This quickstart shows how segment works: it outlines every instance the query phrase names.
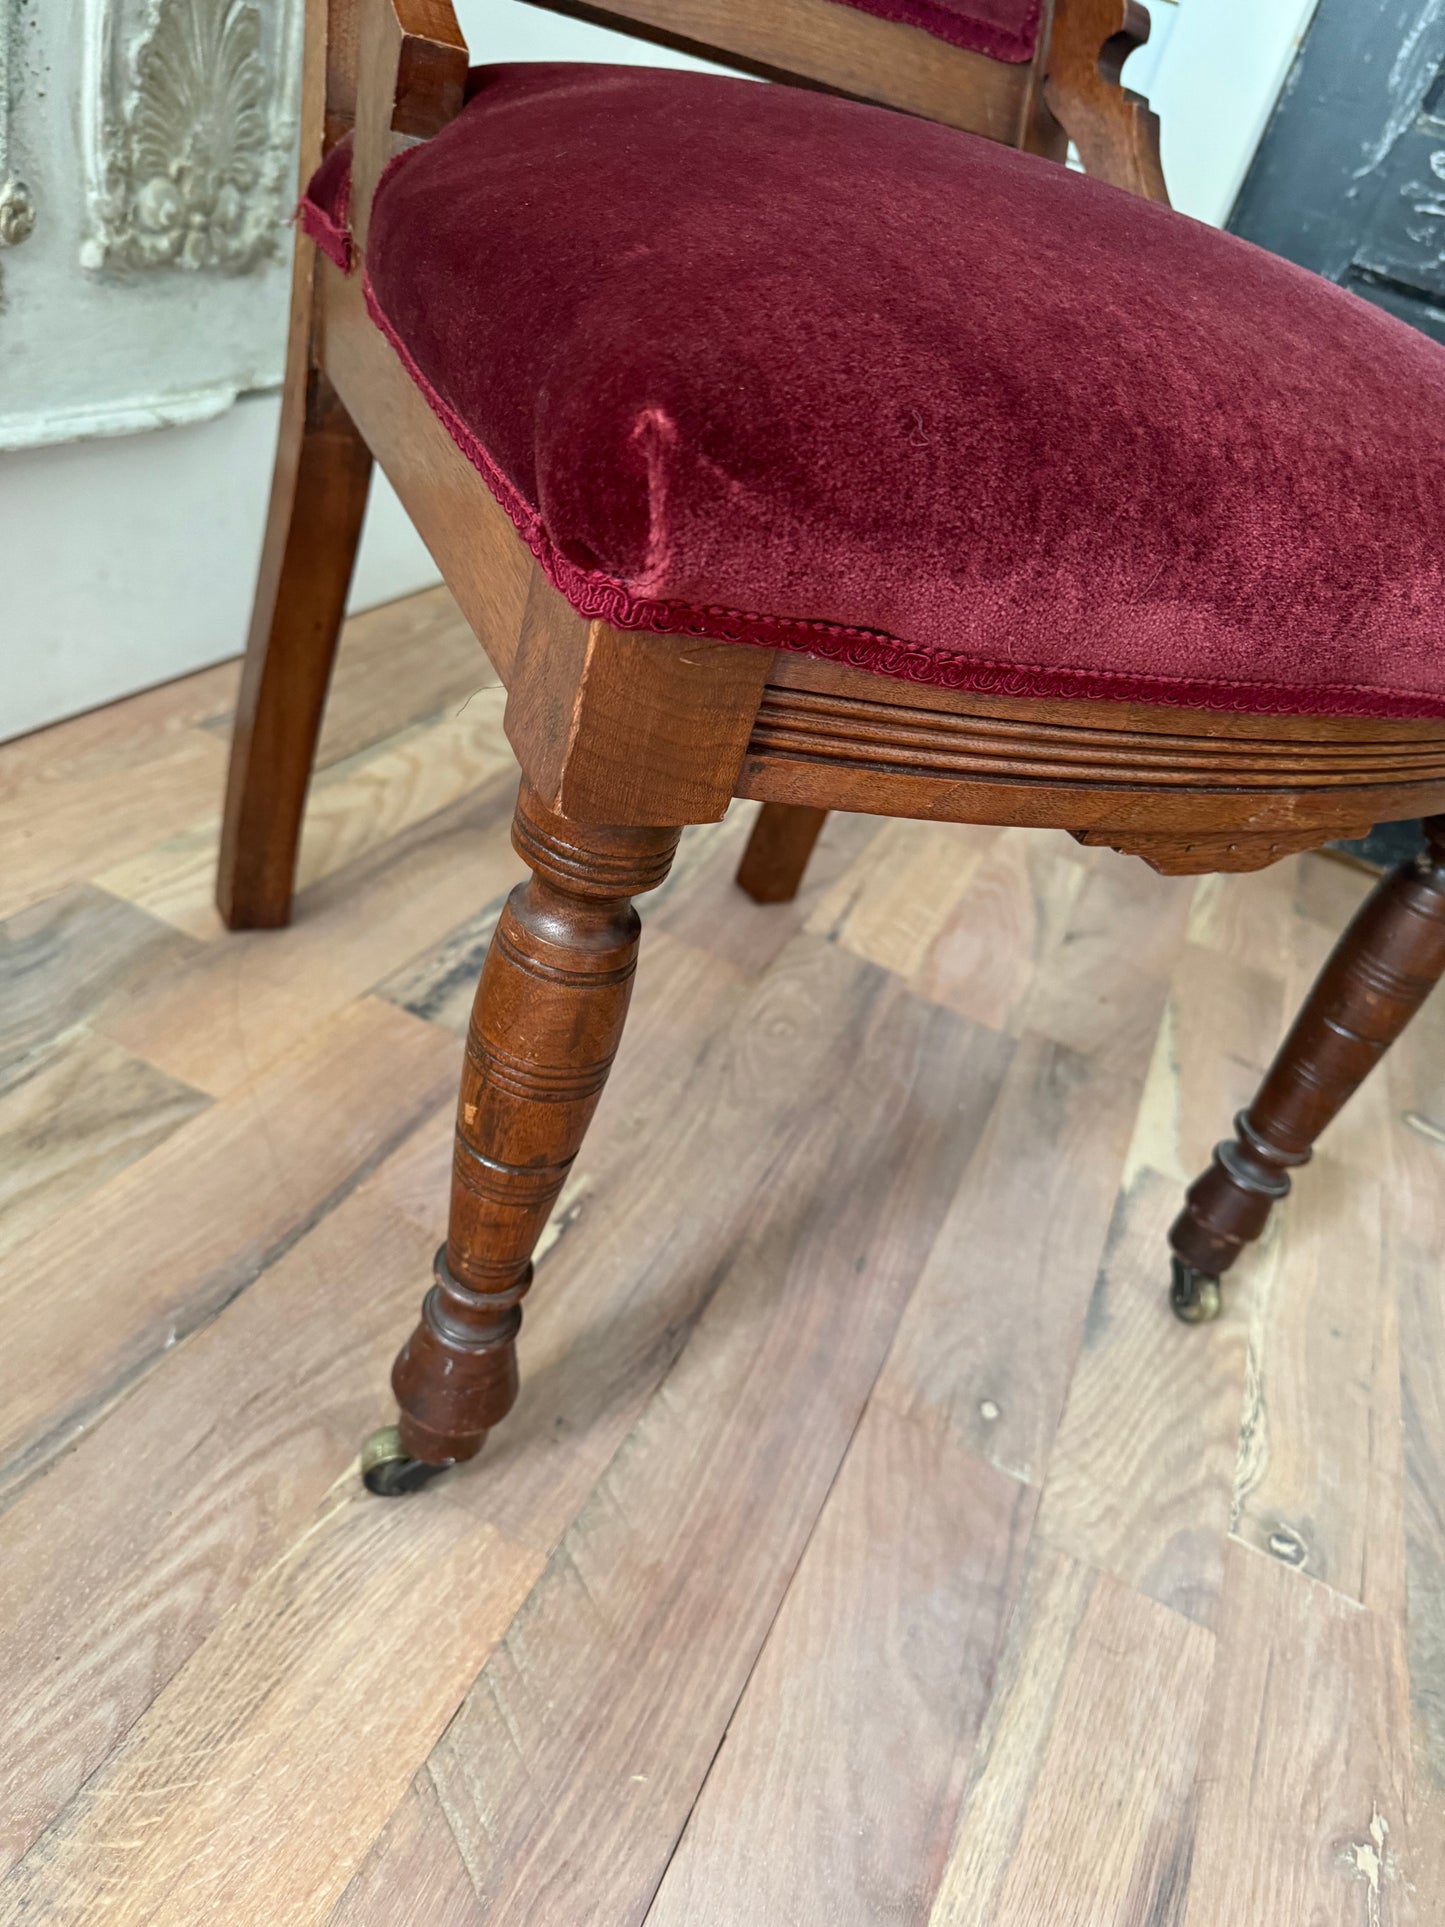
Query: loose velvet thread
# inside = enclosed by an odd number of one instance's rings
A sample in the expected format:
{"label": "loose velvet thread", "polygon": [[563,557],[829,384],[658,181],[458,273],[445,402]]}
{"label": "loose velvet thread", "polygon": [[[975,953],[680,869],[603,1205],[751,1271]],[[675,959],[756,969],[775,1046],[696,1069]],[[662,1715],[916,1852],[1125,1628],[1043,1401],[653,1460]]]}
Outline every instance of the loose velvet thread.
{"label": "loose velvet thread", "polygon": [[1412,718],[1445,716],[1445,701],[1433,693],[1369,689],[1346,685],[1303,691],[1280,683],[1195,679],[959,658],[879,632],[806,618],[781,618],[718,607],[641,600],[616,579],[581,567],[556,550],[536,509],[517,490],[470,429],[420,369],[378,299],[368,276],[362,275],[367,311],[452,441],[477,470],[550,581],[579,614],[630,631],[683,635],[812,655],[885,676],[957,691],[1013,697],[1093,698],[1259,714],[1330,714]]}

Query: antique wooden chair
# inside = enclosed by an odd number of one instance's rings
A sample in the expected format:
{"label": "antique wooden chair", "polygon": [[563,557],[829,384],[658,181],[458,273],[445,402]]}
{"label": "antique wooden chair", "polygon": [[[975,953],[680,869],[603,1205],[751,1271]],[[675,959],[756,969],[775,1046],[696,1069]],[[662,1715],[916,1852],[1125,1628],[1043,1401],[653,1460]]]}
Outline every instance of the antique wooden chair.
{"label": "antique wooden chair", "polygon": [[[448,0],[314,0],[307,22],[303,179],[283,428],[232,761],[218,899],[232,928],[284,924],[312,755],[374,457],[387,472],[508,690],[505,726],[523,772],[513,840],[534,873],[503,911],[480,983],[462,1073],[449,1232],[419,1324],[393,1374],[402,1416],[362,1456],[373,1490],[403,1492],[475,1453],[516,1397],[515,1345],[534,1247],[591,1117],[621,1037],[640,929],[631,901],[665,877],[683,826],[719,819],[735,796],[764,803],[738,879],[761,902],[792,894],[827,810],[1066,829],[1175,873],[1252,869],[1379,821],[1445,812],[1445,354],[1360,300],[1167,210],[1153,115],[1118,79],[1148,19],[1128,0],[545,0],[553,10],[717,57],[780,86],[651,68],[469,66]],[[1175,1309],[1193,1319],[1217,1310],[1218,1282],[1329,1121],[1445,968],[1445,816],[1435,815],[1426,856],[1381,885],[1340,945],[1259,1093],[1173,1227]],[[1087,172],[1063,166],[1070,136]]]}

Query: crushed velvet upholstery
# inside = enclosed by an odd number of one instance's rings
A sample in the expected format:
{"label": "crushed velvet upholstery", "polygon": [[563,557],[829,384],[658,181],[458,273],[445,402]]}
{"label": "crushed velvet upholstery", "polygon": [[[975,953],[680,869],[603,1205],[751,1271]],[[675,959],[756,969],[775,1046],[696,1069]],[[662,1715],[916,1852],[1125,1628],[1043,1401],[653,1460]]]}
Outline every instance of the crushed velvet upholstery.
{"label": "crushed velvet upholstery", "polygon": [[1025,62],[1031,59],[1037,47],[1043,0],[835,0],[836,4],[849,5],[887,19],[919,27],[941,39],[1005,62]]}
{"label": "crushed velvet upholstery", "polygon": [[[551,577],[579,610],[622,625],[798,649],[928,683],[1020,694],[1088,695],[1248,710],[1445,716],[1445,351],[1354,296],[1224,234],[1043,161],[918,120],[807,92],[664,70],[540,65],[478,69],[464,113],[438,137],[393,161],[376,198],[366,266],[370,310],[453,437],[486,478]],[[333,155],[302,216],[343,264],[345,160]]]}

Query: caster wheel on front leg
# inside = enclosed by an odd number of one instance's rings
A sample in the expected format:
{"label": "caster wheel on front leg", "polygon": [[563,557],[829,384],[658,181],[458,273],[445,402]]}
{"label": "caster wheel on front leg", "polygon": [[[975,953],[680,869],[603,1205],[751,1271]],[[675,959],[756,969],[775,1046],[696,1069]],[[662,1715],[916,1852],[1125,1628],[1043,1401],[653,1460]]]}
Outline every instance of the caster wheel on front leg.
{"label": "caster wheel on front leg", "polygon": [[1176,1255],[1172,1259],[1171,1306],[1177,1316],[1186,1323],[1197,1324],[1212,1321],[1220,1315],[1222,1301],[1220,1278],[1195,1269]]}
{"label": "caster wheel on front leg", "polygon": [[363,1446],[360,1458],[362,1480],[369,1491],[379,1496],[390,1497],[403,1496],[419,1491],[449,1467],[422,1462],[407,1454],[402,1445],[399,1428],[395,1425],[382,1428],[368,1437]]}

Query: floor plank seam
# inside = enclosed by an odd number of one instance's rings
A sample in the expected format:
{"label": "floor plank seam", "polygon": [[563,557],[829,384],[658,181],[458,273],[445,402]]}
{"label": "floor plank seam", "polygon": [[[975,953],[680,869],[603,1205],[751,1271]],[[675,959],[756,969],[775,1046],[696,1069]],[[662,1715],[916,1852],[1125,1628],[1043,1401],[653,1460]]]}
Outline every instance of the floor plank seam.
{"label": "floor plank seam", "polygon": [[[192,1323],[174,1323],[163,1346],[135,1364],[115,1380],[95,1404],[82,1413],[71,1415],[0,1468],[0,1516],[47,1471],[148,1385],[155,1374],[193,1338],[205,1331],[368,1179],[382,1163],[436,1116],[441,1105],[430,1103],[409,1117],[397,1131],[379,1143],[339,1185],[287,1232],[215,1302],[199,1307]],[[23,1244],[10,1260],[24,1254]],[[46,1226],[33,1235],[43,1238]]]}

